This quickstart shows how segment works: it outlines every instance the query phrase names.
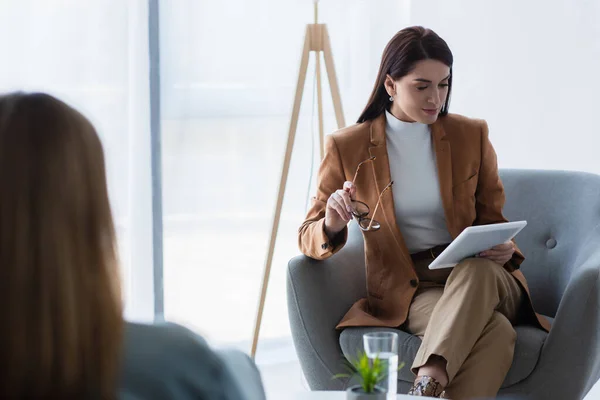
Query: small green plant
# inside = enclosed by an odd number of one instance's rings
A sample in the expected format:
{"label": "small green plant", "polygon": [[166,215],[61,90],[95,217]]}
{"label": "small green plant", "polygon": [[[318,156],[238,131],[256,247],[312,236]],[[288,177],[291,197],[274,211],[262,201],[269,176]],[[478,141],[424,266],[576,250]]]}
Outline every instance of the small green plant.
{"label": "small green plant", "polygon": [[[337,374],[331,379],[350,378],[354,376],[358,376],[364,393],[374,393],[377,385],[387,377],[387,373],[386,369],[387,363],[382,361],[378,356],[371,360],[364,351],[359,351],[356,358],[345,363],[345,368],[350,372],[347,374]],[[398,367],[399,371],[404,365],[403,361]]]}

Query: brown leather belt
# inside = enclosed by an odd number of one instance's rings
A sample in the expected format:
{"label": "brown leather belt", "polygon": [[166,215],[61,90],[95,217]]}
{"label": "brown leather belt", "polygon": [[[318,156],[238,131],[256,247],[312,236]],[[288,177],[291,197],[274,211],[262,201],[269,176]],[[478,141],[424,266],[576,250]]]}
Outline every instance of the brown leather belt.
{"label": "brown leather belt", "polygon": [[443,244],[445,245],[440,245],[427,250],[426,250],[412,254],[411,255],[413,262],[419,261],[423,260],[428,259],[432,260],[436,258],[447,248],[449,244]]}

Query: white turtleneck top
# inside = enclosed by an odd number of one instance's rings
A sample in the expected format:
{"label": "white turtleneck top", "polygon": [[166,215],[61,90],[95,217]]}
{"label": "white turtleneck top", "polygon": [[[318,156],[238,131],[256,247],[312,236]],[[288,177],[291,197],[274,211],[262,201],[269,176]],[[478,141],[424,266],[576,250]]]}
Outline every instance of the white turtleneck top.
{"label": "white turtleneck top", "polygon": [[447,228],[440,191],[435,154],[432,143],[430,129],[428,125],[416,122],[410,123],[399,120],[386,110],[386,138],[391,177],[394,182],[392,188],[396,218],[398,226],[404,238],[409,251],[413,253],[429,249],[438,245],[450,243],[452,239]]}

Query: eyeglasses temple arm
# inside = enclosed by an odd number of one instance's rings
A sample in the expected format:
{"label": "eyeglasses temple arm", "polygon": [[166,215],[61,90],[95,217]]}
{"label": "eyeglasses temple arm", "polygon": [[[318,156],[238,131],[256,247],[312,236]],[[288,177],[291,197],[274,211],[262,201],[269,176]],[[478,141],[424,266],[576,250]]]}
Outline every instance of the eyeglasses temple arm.
{"label": "eyeglasses temple arm", "polygon": [[358,164],[355,174],[353,178],[352,183],[354,184],[361,166],[365,163],[368,162],[375,160],[376,158],[377,157],[373,156],[368,159]]}
{"label": "eyeglasses temple arm", "polygon": [[378,201],[374,210],[373,214],[371,218],[371,222],[369,224],[367,228],[367,230],[370,230],[374,220],[375,220],[376,213],[381,202],[382,197],[385,192],[393,185],[393,181],[391,181],[383,190],[379,196]]}

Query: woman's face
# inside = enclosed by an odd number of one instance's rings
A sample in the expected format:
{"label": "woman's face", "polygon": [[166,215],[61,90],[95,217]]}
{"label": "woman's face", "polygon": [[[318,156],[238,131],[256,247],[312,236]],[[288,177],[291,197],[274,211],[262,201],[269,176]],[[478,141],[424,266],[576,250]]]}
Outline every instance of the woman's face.
{"label": "woman's face", "polygon": [[398,119],[408,122],[420,122],[426,124],[431,124],[435,122],[441,109],[445,103],[448,93],[448,80],[450,76],[450,68],[440,61],[428,59],[418,62],[410,73],[398,80],[394,81],[391,76],[387,75],[385,86],[388,94],[394,98],[390,111]]}

